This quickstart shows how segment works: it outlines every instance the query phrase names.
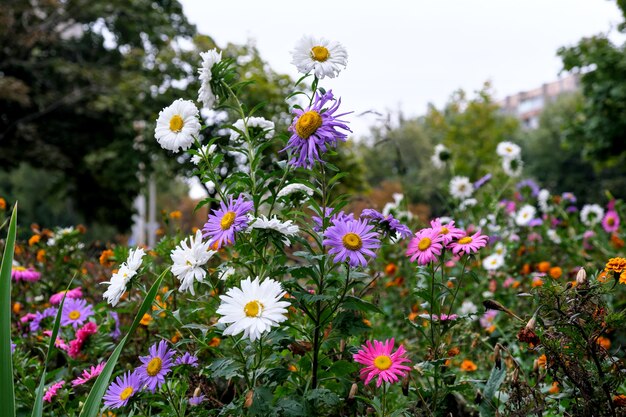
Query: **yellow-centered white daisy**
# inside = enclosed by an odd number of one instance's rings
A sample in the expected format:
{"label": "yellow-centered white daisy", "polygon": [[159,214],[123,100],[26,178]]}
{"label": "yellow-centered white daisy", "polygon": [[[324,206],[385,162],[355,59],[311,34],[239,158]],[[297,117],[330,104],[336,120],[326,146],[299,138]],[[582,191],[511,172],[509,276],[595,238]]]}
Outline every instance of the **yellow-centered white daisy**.
{"label": "yellow-centered white daisy", "polygon": [[338,42],[309,36],[305,36],[299,40],[292,52],[292,63],[297,67],[298,71],[305,74],[312,71],[320,80],[327,76],[334,79],[347,64],[348,53],[344,46]]}
{"label": "yellow-centered white daisy", "polygon": [[176,152],[189,149],[193,143],[195,138],[198,134],[201,126],[198,117],[199,112],[193,102],[189,100],[178,99],[169,106],[165,108],[160,112],[156,123],[155,138],[162,148]]}
{"label": "yellow-centered white daisy", "polygon": [[212,49],[205,52],[200,53],[202,60],[201,66],[198,70],[201,86],[198,92],[198,100],[202,103],[204,107],[210,109],[215,105],[216,97],[211,87],[210,83],[212,79],[212,67],[222,59],[222,51],[218,52],[216,49]]}
{"label": "yellow-centered white daisy", "polygon": [[181,281],[180,292],[188,290],[193,295],[195,295],[194,286],[194,281],[203,282],[206,276],[207,272],[203,267],[216,252],[210,249],[211,241],[202,242],[202,230],[197,230],[195,236],[188,237],[189,244],[185,238],[172,252],[170,256],[173,263],[171,270],[174,275]]}
{"label": "yellow-centered white daisy", "polygon": [[243,332],[243,337],[248,338],[253,342],[263,334],[287,319],[286,315],[289,302],[285,301],[280,301],[285,294],[280,283],[270,278],[266,279],[261,283],[258,277],[252,281],[250,277],[241,282],[241,288],[232,288],[224,295],[220,295],[221,303],[216,313],[222,316],[217,323],[230,324],[223,331],[223,335],[237,335]]}

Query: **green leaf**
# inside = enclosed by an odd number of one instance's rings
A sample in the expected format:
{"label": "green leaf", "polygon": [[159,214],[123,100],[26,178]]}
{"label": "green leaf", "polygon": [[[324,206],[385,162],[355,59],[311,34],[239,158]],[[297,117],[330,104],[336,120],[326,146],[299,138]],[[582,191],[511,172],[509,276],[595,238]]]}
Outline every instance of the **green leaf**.
{"label": "green leaf", "polygon": [[506,367],[501,364],[498,368],[497,363],[493,368],[483,391],[483,400],[479,406],[480,416],[483,417],[491,417],[495,416],[495,408],[492,401],[496,392],[499,388],[504,380],[506,375]]}
{"label": "green leaf", "polygon": [[31,416],[34,417],[41,417],[43,412],[43,402],[44,388],[47,371],[47,367],[49,360],[51,354],[55,348],[55,343],[59,330],[63,307],[66,297],[67,292],[72,284],[75,277],[75,274],[74,276],[66,288],[66,292],[63,297],[57,311],[52,332],[47,351],[44,363],[44,367],[42,373],[39,386],[38,386]]}
{"label": "green leaf", "polygon": [[11,275],[16,235],[17,213],[17,204],[16,202],[11,217],[5,247],[0,268],[0,365],[0,403],[2,407],[2,415],[9,417],[15,416],[15,400],[11,346]]}
{"label": "green leaf", "polygon": [[359,298],[352,296],[347,296],[344,301],[342,305],[343,309],[355,310],[364,312],[368,312],[383,313],[377,306],[371,303]]}
{"label": "green leaf", "polygon": [[80,413],[80,417],[96,417],[100,409],[100,404],[107,388],[112,374],[116,364],[129,336],[133,334],[138,326],[144,314],[150,309],[164,277],[169,272],[169,268],[161,273],[148,292],[128,332],[120,342],[108,360],[104,368],[94,384],[90,392]]}

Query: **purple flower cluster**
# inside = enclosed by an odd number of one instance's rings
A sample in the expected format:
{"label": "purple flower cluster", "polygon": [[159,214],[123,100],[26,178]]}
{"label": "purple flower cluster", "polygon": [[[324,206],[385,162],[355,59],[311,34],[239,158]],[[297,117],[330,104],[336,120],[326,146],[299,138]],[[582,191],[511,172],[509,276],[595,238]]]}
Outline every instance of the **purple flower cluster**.
{"label": "purple flower cluster", "polygon": [[373,209],[364,209],[361,214],[361,217],[368,218],[372,220],[380,226],[386,234],[391,235],[397,234],[403,238],[410,236],[413,232],[407,226],[403,224],[398,220],[394,218],[392,214],[385,215]]}

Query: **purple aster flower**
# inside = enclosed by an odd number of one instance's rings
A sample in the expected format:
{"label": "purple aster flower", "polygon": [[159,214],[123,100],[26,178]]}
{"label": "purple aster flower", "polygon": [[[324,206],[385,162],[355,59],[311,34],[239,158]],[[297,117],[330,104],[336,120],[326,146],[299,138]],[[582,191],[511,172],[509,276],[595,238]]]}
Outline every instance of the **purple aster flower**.
{"label": "purple aster flower", "polygon": [[249,220],[246,214],[254,209],[253,203],[245,200],[243,195],[240,195],[235,201],[232,195],[230,195],[228,205],[221,201],[219,209],[214,209],[212,214],[209,215],[207,223],[203,226],[203,237],[210,238],[213,243],[216,244],[218,249],[235,241],[235,233],[247,229]]}
{"label": "purple aster flower", "polygon": [[331,90],[323,94],[317,93],[312,105],[305,110],[297,109],[293,110],[295,117],[289,129],[293,133],[286,146],[282,151],[291,150],[293,156],[288,164],[298,167],[310,168],[318,161],[323,163],[320,154],[326,152],[329,147],[336,148],[338,141],[346,141],[347,135],[336,129],[352,132],[346,125],[347,121],[338,119],[348,113],[334,115],[341,103],[341,98],[328,108],[323,107],[330,101],[335,101]]}
{"label": "purple aster flower", "polygon": [[475,191],[484,185],[492,179],[492,174],[488,173],[475,182],[473,186]]}
{"label": "purple aster flower", "polygon": [[537,183],[530,179],[526,179],[521,181],[516,185],[516,189],[519,191],[523,191],[521,190],[527,188],[530,190],[531,194],[534,198],[538,196],[540,191],[540,187],[537,184]]}
{"label": "purple aster flower", "polygon": [[123,375],[117,377],[109,386],[103,398],[106,407],[114,409],[120,408],[126,405],[131,397],[138,391],[141,389],[142,384],[142,380],[137,371],[133,372],[128,371]]}
{"label": "purple aster flower", "polygon": [[41,323],[44,319],[51,317],[55,317],[57,313],[57,308],[53,307],[49,307],[42,312],[37,312],[33,319],[30,323],[30,331],[35,332],[40,329]]}
{"label": "purple aster flower", "polygon": [[15,343],[11,342],[11,353],[14,353],[16,345]]}
{"label": "purple aster flower", "polygon": [[200,404],[200,403],[204,401],[205,397],[204,395],[195,395],[195,394],[190,398],[189,399],[189,404],[192,406],[196,406]]}
{"label": "purple aster flower", "polygon": [[426,228],[417,232],[409,244],[406,255],[410,257],[411,262],[417,261],[418,265],[425,265],[436,260],[441,253],[443,249],[444,236],[440,234],[440,230],[435,230],[431,228]]}
{"label": "purple aster flower", "polygon": [[574,194],[570,192],[564,192],[561,197],[562,197],[562,199],[571,203],[576,203],[577,200]]}
{"label": "purple aster flower", "polygon": [[120,325],[119,316],[117,312],[110,312],[110,314],[114,322],[114,326],[113,330],[108,335],[114,339],[118,339],[121,335]]}
{"label": "purple aster flower", "polygon": [[61,325],[64,326],[71,325],[76,328],[85,323],[85,322],[90,316],[94,315],[93,307],[83,299],[66,299],[63,307],[61,319]]}
{"label": "purple aster flower", "polygon": [[22,281],[32,282],[40,280],[41,275],[40,273],[31,268],[27,268],[19,266],[14,266],[11,273],[12,279],[17,282]]}
{"label": "purple aster flower", "polygon": [[368,264],[364,256],[365,255],[375,258],[376,254],[372,251],[380,246],[377,233],[372,231],[374,227],[368,223],[364,218],[360,220],[336,220],[333,225],[326,229],[324,233],[324,238],[323,245],[330,246],[329,253],[336,255],[333,260],[336,263],[347,261],[350,266],[355,267],[360,266],[364,267]]}
{"label": "purple aster flower", "polygon": [[543,224],[543,220],[540,218],[534,218],[526,225],[529,227],[533,227],[540,226]]}
{"label": "purple aster flower", "polygon": [[144,364],[136,370],[142,379],[142,383],[146,385],[147,389],[153,392],[165,382],[165,376],[171,371],[172,363],[172,357],[175,353],[174,350],[168,348],[168,343],[164,340],[163,340],[151,346],[149,350],[149,355],[140,357],[140,361]]}
{"label": "purple aster flower", "polygon": [[[330,207],[325,207],[325,218],[330,217],[329,222],[331,226],[337,221],[341,221],[354,220],[354,214],[352,213],[347,214],[343,211],[340,211],[332,215],[334,209]],[[321,232],[323,225],[323,219],[317,216],[313,216],[312,219],[314,223],[313,230],[317,232]]]}
{"label": "purple aster flower", "polygon": [[619,228],[620,222],[620,218],[617,212],[613,210],[609,210],[605,215],[602,221],[602,226],[605,231],[609,233],[617,232]]}
{"label": "purple aster flower", "polygon": [[175,365],[188,365],[194,367],[198,367],[198,360],[197,356],[193,355],[188,352],[185,352],[184,354],[175,359]]}
{"label": "purple aster flower", "polygon": [[397,234],[401,236],[399,237],[405,238],[412,235],[412,231],[405,225],[398,220],[394,218],[392,214],[385,215],[373,209],[364,209],[361,214],[361,217],[369,218],[379,224],[387,235],[393,236],[393,234]]}

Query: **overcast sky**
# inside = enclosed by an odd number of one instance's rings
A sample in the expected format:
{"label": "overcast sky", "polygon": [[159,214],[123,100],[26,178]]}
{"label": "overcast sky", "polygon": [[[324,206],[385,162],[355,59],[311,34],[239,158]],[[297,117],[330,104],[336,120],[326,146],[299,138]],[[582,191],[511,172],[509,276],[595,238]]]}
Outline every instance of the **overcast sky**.
{"label": "overcast sky", "polygon": [[[343,108],[360,112],[371,109],[383,112],[400,108],[407,116],[424,114],[428,103],[442,106],[454,90],[461,88],[470,91],[478,90],[487,79],[492,82],[497,98],[534,88],[557,79],[561,66],[556,50],[561,46],[573,44],[582,37],[614,29],[621,20],[619,10],[613,1],[597,0],[327,0],[302,1],[272,0],[268,1],[248,0],[209,1],[203,0],[181,0],[187,17],[197,26],[199,31],[213,37],[218,44],[255,42],[262,56],[275,70],[297,77],[297,72],[291,62],[290,52],[298,39],[304,34],[325,37],[343,43],[349,52],[348,66],[336,79],[323,81],[322,85],[342,98]],[[374,120],[361,120],[352,124],[356,136],[367,135],[367,126]]]}

